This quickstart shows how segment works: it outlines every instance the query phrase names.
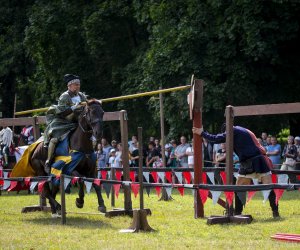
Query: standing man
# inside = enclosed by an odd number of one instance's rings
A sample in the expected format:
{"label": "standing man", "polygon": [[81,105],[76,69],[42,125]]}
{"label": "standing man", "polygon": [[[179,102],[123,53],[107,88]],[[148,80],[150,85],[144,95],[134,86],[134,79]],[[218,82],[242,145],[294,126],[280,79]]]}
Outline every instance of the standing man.
{"label": "standing man", "polygon": [[55,149],[58,142],[66,138],[69,132],[77,128],[78,122],[77,118],[83,107],[80,103],[87,101],[86,96],[80,90],[80,77],[75,75],[69,74],[64,75],[64,81],[67,86],[68,90],[60,96],[58,101],[58,105],[52,105],[47,112],[47,127],[44,134],[44,146],[48,148],[48,156],[45,165],[45,173],[50,174],[51,165],[54,158]]}
{"label": "standing man", "polygon": [[186,151],[189,146],[189,144],[187,144],[187,140],[185,136],[181,136],[180,139],[181,144],[176,147],[175,151],[175,155],[177,159],[177,162],[180,168],[181,167],[187,168],[188,166],[188,154],[187,156]]}
{"label": "standing man", "polygon": [[9,150],[13,142],[13,131],[8,127],[4,127],[0,132],[0,143],[2,151],[4,158],[4,166],[6,167],[8,166],[8,162]]}
{"label": "standing man", "polygon": [[277,142],[277,138],[275,136],[271,136],[271,144],[266,147],[267,152],[266,153],[267,156],[271,159],[273,166],[274,169],[280,169],[281,159],[281,147]]}
{"label": "standing man", "polygon": [[[239,174],[237,180],[237,185],[250,185],[253,178],[257,179],[264,184],[271,184],[272,182],[271,173],[272,163],[266,155],[266,151],[259,143],[254,133],[247,129],[239,126],[233,126],[233,143],[234,151],[237,155],[239,157],[241,166],[239,170]],[[193,133],[198,134],[209,141],[216,143],[225,143],[226,139],[226,132],[221,133],[216,135],[210,134],[201,128],[192,128]],[[270,193],[269,198],[270,205],[273,213],[273,218],[279,217],[278,206],[275,202],[276,197],[273,189]],[[241,214],[243,209],[243,205],[239,198],[235,208],[235,214]]]}

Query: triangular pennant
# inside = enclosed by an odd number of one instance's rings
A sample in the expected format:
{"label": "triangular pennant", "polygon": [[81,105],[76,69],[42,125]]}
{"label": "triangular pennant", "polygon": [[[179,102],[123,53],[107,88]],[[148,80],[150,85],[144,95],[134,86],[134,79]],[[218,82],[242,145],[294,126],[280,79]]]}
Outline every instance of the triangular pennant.
{"label": "triangular pennant", "polygon": [[212,184],[215,185],[215,179],[214,176],[215,178],[215,173],[213,172],[207,172],[207,176],[208,176]]}
{"label": "triangular pennant", "polygon": [[18,181],[12,181],[10,182],[10,186],[8,190],[9,191],[11,191],[18,185]]}
{"label": "triangular pennant", "polygon": [[157,172],[158,176],[163,183],[165,183],[165,172]]}
{"label": "triangular pennant", "polygon": [[300,182],[300,175],[297,175],[297,178]]}
{"label": "triangular pennant", "polygon": [[281,184],[288,184],[288,180],[289,178],[287,174],[280,174],[276,177],[278,177],[278,183]]}
{"label": "triangular pennant", "polygon": [[188,184],[191,182],[191,176],[190,172],[183,172],[183,175],[185,179]]}
{"label": "triangular pennant", "polygon": [[109,180],[111,180],[111,171],[107,171],[107,177],[105,177]]}
{"label": "triangular pennant", "polygon": [[98,186],[102,185],[101,184],[101,180],[99,179],[94,179],[93,183]]}
{"label": "triangular pennant", "polygon": [[212,195],[212,199],[214,206],[216,204],[221,194],[221,191],[210,191]]}
{"label": "triangular pennant", "polygon": [[266,202],[268,198],[271,191],[272,190],[263,190],[262,192],[264,200],[263,198],[263,202],[265,203]]}
{"label": "triangular pennant", "polygon": [[71,180],[71,178],[67,177],[65,177],[64,184],[64,189],[66,190],[67,189],[69,184],[70,184]]}
{"label": "triangular pennant", "polygon": [[118,171],[118,169],[115,174],[116,178],[116,180],[121,181],[122,173],[122,171]]}
{"label": "triangular pennant", "polygon": [[119,194],[119,189],[120,191],[121,184],[113,184],[114,189],[116,197],[118,198]]}
{"label": "triangular pennant", "polygon": [[112,184],[108,183],[103,183],[102,185],[106,193],[107,197],[108,199],[110,194]]}
{"label": "triangular pennant", "polygon": [[226,191],[224,192],[226,199],[227,203],[228,201],[229,206],[231,206],[233,201],[234,193],[233,191]]}
{"label": "triangular pennant", "polygon": [[136,198],[139,192],[140,185],[138,184],[133,184],[132,182],[131,187],[132,191],[134,194],[135,199]]}
{"label": "triangular pennant", "polygon": [[166,192],[169,199],[171,197],[172,189],[172,187],[165,187]]}
{"label": "triangular pennant", "polygon": [[194,178],[194,172],[190,172],[192,180],[193,182]]}
{"label": "triangular pennant", "polygon": [[3,190],[5,190],[9,188],[11,184],[11,181],[7,180],[4,180]]}
{"label": "triangular pennant", "polygon": [[202,175],[202,182],[203,184],[207,184],[207,176],[205,172],[203,172]]}
{"label": "triangular pennant", "polygon": [[252,180],[254,185],[258,185],[258,179],[254,178]]}
{"label": "triangular pennant", "polygon": [[101,179],[102,179],[106,180],[107,178],[107,171],[103,170],[99,171],[101,172]]}
{"label": "triangular pennant", "polygon": [[165,174],[166,180],[170,183],[172,183],[172,173],[170,172],[166,172]]}
{"label": "triangular pennant", "polygon": [[3,178],[8,178],[8,172],[3,172]]}
{"label": "triangular pennant", "polygon": [[179,183],[182,184],[182,172],[175,172],[175,176],[177,177]]}
{"label": "triangular pennant", "polygon": [[153,176],[154,183],[157,183],[158,181],[158,177],[157,172],[151,172],[152,178]]}
{"label": "triangular pennant", "polygon": [[84,181],[84,182],[86,189],[87,194],[90,194],[91,188],[93,183],[88,181]]}
{"label": "triangular pennant", "polygon": [[71,182],[72,184],[73,185],[74,185],[78,182],[79,178],[80,177],[73,177]]}
{"label": "triangular pennant", "polygon": [[149,172],[143,172],[143,175],[147,183],[149,183],[150,182],[149,177]]}
{"label": "triangular pennant", "polygon": [[161,187],[157,186],[156,185],[155,189],[158,196],[159,198],[161,191]]}
{"label": "triangular pennant", "polygon": [[146,189],[146,192],[149,198],[151,189],[148,185],[145,189]]}
{"label": "triangular pennant", "polygon": [[181,196],[184,196],[184,188],[182,187],[178,187],[178,190]]}
{"label": "triangular pennant", "polygon": [[135,172],[134,171],[130,171],[130,180],[133,182],[135,182]]}
{"label": "triangular pennant", "polygon": [[38,182],[36,181],[32,181],[30,185],[30,192],[33,193],[36,186],[37,186]]}
{"label": "triangular pennant", "polygon": [[201,189],[198,190],[203,206],[207,200],[208,196],[209,190]]}
{"label": "triangular pennant", "polygon": [[221,171],[220,174],[223,184],[224,185],[228,184],[227,183],[226,180],[227,182],[226,177],[226,172],[225,171]]}
{"label": "triangular pennant", "polygon": [[277,183],[277,178],[276,174],[273,174],[271,175],[272,179],[272,183]]}
{"label": "triangular pennant", "polygon": [[252,199],[256,192],[257,191],[248,191],[248,196],[247,203],[249,203],[251,199]]}
{"label": "triangular pennant", "polygon": [[44,186],[47,181],[48,180],[45,180],[38,182],[38,192],[41,193],[42,193]]}
{"label": "triangular pennant", "polygon": [[278,204],[278,203],[284,192],[284,190],[282,189],[274,189],[275,195],[276,195],[276,199],[275,202],[277,206]]}
{"label": "triangular pennant", "polygon": [[244,206],[246,203],[246,197],[247,195],[245,191],[243,192],[237,192],[237,195],[240,200]]}
{"label": "triangular pennant", "polygon": [[24,182],[25,186],[29,187],[30,185],[31,178],[30,177],[26,177],[24,180]]}

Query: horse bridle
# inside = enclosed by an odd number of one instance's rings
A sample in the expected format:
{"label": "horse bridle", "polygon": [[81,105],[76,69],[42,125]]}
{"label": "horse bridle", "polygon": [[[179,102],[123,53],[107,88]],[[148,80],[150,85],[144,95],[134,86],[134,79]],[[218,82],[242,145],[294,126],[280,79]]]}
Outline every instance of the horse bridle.
{"label": "horse bridle", "polygon": [[[102,120],[98,118],[93,121],[91,120],[89,112],[90,112],[90,110],[87,105],[86,105],[84,109],[84,113],[83,113],[82,117],[85,118],[88,124],[88,126],[92,127],[93,124],[96,124],[102,121]],[[80,121],[82,119],[79,119],[78,124],[80,128],[83,132],[84,133],[93,133],[93,130],[92,129],[88,130],[84,128],[83,127]]]}

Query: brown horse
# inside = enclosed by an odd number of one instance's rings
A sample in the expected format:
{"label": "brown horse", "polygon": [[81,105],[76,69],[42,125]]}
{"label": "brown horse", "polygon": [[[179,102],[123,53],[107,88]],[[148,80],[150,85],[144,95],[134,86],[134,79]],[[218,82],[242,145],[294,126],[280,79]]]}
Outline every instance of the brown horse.
{"label": "brown horse", "polygon": [[[104,112],[100,102],[94,99],[87,102],[80,114],[78,118],[78,126],[69,138],[69,148],[84,153],[86,156],[78,164],[72,174],[73,176],[95,178],[96,168],[95,162],[87,156],[94,152],[93,144],[91,138],[93,136],[99,141],[102,135],[102,124]],[[44,166],[47,158],[47,150],[41,142],[32,154],[31,160],[31,164],[38,177],[39,176],[45,176]],[[59,187],[55,185],[52,185],[52,193],[50,189],[49,183],[47,182],[44,187],[42,195],[48,199],[51,207],[52,215],[56,214],[60,215],[61,206],[55,199]],[[101,188],[93,183],[93,186],[96,192],[98,200],[98,208],[100,212],[105,212],[106,208],[101,193]],[[79,198],[76,199],[76,205],[78,208],[82,208],[84,203],[84,192],[83,183],[79,181]]]}

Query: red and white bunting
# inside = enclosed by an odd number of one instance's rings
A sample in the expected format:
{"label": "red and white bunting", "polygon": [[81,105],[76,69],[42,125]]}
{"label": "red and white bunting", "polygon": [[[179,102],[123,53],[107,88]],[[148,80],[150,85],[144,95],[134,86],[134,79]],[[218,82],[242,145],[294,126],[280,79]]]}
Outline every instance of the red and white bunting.
{"label": "red and white bunting", "polygon": [[166,180],[170,183],[172,183],[172,173],[170,172],[166,172],[165,174]]}
{"label": "red and white bunting", "polygon": [[101,180],[99,179],[94,179],[93,183],[98,186],[102,185],[101,184]]}
{"label": "red and white bunting", "polygon": [[48,180],[45,180],[38,182],[38,192],[41,193],[42,193],[44,186],[47,181]]}
{"label": "red and white bunting", "polygon": [[135,182],[135,172],[134,171],[130,171],[130,180],[133,182]]}
{"label": "red and white bunting", "polygon": [[113,184],[114,189],[116,197],[118,198],[121,185],[122,184]]}
{"label": "red and white bunting", "polygon": [[223,184],[226,185],[226,180],[227,182],[226,176],[226,172],[225,171],[221,171],[220,174]]}
{"label": "red and white bunting", "polygon": [[118,170],[115,172],[116,180],[121,181],[122,173],[122,171],[118,171]]}
{"label": "red and white bunting", "polygon": [[132,191],[134,194],[135,198],[136,198],[139,192],[140,185],[138,184],[136,184],[132,183],[131,186]]}
{"label": "red and white bunting", "polygon": [[199,191],[199,193],[203,206],[207,200],[208,196],[209,190],[201,189],[197,190]]}
{"label": "red and white bunting", "polygon": [[101,179],[102,179],[106,180],[107,176],[107,172],[108,171],[104,170],[99,171],[101,172]]}
{"label": "red and white bunting", "polygon": [[276,196],[275,202],[277,206],[278,204],[278,203],[284,192],[284,190],[282,189],[274,189],[274,192]]}
{"label": "red and white bunting", "polygon": [[225,191],[224,193],[227,201],[230,207],[232,204],[234,196],[234,192],[232,191]]}

